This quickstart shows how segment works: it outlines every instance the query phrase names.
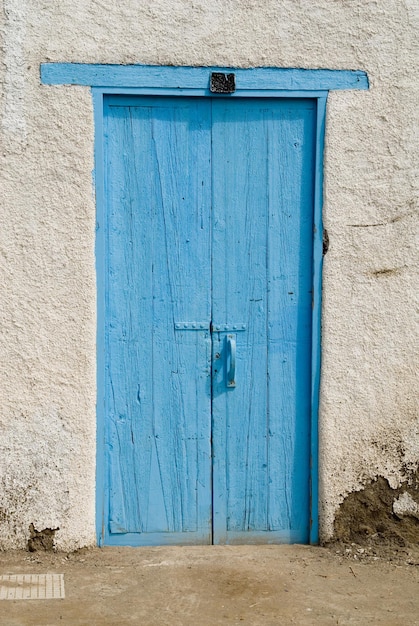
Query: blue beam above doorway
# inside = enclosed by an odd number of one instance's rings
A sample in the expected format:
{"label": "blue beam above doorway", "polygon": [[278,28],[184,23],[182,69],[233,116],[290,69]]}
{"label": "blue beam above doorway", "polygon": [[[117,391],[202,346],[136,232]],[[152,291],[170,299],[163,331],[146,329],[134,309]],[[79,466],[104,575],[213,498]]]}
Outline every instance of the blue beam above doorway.
{"label": "blue beam above doorway", "polygon": [[369,86],[366,72],[357,70],[310,69],[292,68],[256,68],[246,69],[203,67],[183,67],[136,65],[65,63],[43,63],[41,67],[41,83],[53,85],[64,84],[82,85],[94,87],[125,87],[163,89],[196,89],[210,94],[210,77],[212,72],[235,73],[236,91],[232,96],[239,95],[244,89],[249,96],[249,91],[291,90],[296,91],[322,91],[355,89],[366,90]]}

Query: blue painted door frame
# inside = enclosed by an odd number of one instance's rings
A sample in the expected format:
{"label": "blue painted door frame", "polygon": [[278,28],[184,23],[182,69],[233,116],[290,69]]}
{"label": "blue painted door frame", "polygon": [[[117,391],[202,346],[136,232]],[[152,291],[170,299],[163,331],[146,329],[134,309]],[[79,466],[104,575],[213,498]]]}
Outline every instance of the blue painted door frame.
{"label": "blue painted door frame", "polygon": [[[326,102],[328,91],[334,89],[368,89],[368,80],[365,72],[342,70],[309,70],[274,68],[260,68],[248,70],[236,70],[228,68],[214,68],[127,66],[52,63],[41,65],[41,79],[44,84],[67,84],[90,85],[92,89],[95,115],[95,172],[97,207],[97,239],[96,244],[98,292],[98,437],[97,460],[97,524],[98,542],[102,544],[107,542],[109,530],[105,525],[109,509],[109,484],[107,454],[105,443],[106,417],[105,403],[106,387],[105,314],[109,305],[106,274],[107,266],[106,256],[108,244],[104,227],[109,189],[106,189],[104,119],[106,98],[113,94],[126,95],[211,97],[209,86],[211,71],[234,72],[236,76],[236,91],[228,98],[285,98],[308,99],[316,104],[314,143],[312,274],[311,362],[310,403],[310,522],[309,541],[315,544],[318,540],[318,408],[320,372],[320,331],[322,244],[322,222],[321,218],[323,153]],[[228,330],[219,336],[221,340],[220,350],[227,350],[229,373],[233,370],[234,352],[233,346],[239,335]],[[132,543],[130,538],[122,533],[120,545]]]}

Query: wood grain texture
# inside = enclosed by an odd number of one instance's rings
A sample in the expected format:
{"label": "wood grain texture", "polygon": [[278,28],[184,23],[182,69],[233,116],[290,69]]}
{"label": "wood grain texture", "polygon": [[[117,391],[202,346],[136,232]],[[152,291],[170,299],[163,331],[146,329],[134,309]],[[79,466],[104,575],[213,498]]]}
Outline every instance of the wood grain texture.
{"label": "wood grain texture", "polygon": [[[106,337],[107,389],[106,407],[109,484],[109,500],[106,542],[124,545],[210,542],[229,543],[309,541],[309,504],[312,260],[316,109],[315,100],[146,98],[109,96],[105,101],[106,191],[108,201]],[[227,336],[232,332],[237,344],[236,387],[227,388]],[[206,327],[193,330],[195,322]],[[210,332],[217,325],[225,330]]]}
{"label": "wood grain texture", "polygon": [[193,104],[187,100],[115,100],[107,101],[107,176],[109,205],[107,334],[110,491],[110,533],[170,534],[182,542],[178,534],[194,532],[196,541],[209,541],[211,528],[210,509],[210,409],[209,376],[210,345],[208,329],[192,333],[175,330],[176,320],[195,319],[210,321],[210,286],[205,278],[210,270],[209,219],[209,164],[208,103]]}
{"label": "wood grain texture", "polygon": [[179,89],[204,89],[209,91],[210,73],[215,72],[235,73],[236,77],[237,90],[273,90],[277,89],[300,90],[368,89],[368,78],[365,72],[356,70],[305,69],[299,68],[255,68],[245,69],[229,68],[156,66],[68,63],[45,63],[40,66],[41,80],[44,84],[71,84],[101,87],[168,88]]}
{"label": "wood grain texture", "polygon": [[[316,116],[315,103],[309,100],[267,101],[250,100],[237,103],[217,101],[213,105],[213,307],[215,319],[233,324],[239,321],[247,324],[247,332],[237,334],[237,388],[226,390],[223,371],[214,359],[213,434],[214,456],[214,538],[216,542],[243,541],[260,541],[260,531],[266,531],[265,541],[283,540],[285,535],[299,541],[307,541],[309,530],[309,442],[310,425],[311,276],[315,127]],[[225,351],[225,337],[220,332],[214,339],[214,353]]]}

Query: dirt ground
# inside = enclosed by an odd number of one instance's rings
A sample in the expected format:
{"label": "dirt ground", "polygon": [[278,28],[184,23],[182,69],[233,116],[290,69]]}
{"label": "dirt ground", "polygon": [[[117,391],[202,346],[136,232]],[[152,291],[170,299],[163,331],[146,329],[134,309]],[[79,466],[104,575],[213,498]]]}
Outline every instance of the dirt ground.
{"label": "dirt ground", "polygon": [[367,625],[410,626],[419,624],[419,546],[402,547],[390,544],[373,544],[369,545],[339,544],[325,548],[302,546],[233,546],[84,549],[70,554],[43,552],[0,552],[0,574],[64,573],[66,599],[44,600],[0,600],[0,626],[46,626],[69,625],[103,626],[133,624],[144,626],[201,626],[239,624],[258,625]]}

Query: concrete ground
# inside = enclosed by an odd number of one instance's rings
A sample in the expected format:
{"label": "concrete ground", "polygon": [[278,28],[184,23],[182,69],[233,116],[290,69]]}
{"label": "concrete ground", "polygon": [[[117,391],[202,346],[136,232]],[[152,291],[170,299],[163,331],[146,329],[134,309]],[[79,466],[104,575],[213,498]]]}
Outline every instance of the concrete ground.
{"label": "concrete ground", "polygon": [[0,600],[0,626],[42,626],[75,625],[98,626],[134,624],[144,626],[201,626],[238,624],[257,625],[366,625],[410,626],[419,625],[419,569],[417,561],[395,557],[366,556],[364,549],[354,546],[341,550],[302,546],[210,546],[202,547],[114,548],[83,550],[70,554],[56,553],[0,552],[0,574],[64,574],[65,599],[39,600]]}

